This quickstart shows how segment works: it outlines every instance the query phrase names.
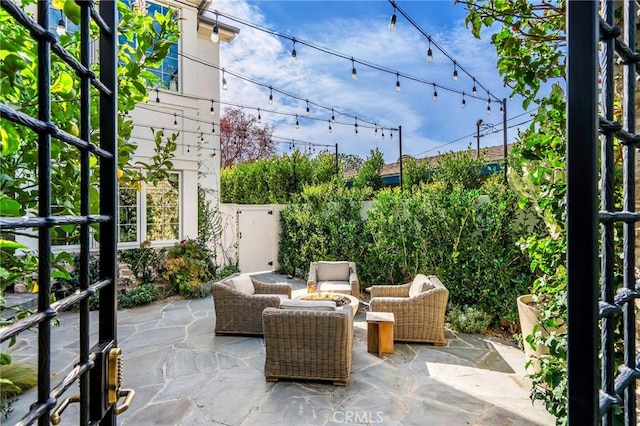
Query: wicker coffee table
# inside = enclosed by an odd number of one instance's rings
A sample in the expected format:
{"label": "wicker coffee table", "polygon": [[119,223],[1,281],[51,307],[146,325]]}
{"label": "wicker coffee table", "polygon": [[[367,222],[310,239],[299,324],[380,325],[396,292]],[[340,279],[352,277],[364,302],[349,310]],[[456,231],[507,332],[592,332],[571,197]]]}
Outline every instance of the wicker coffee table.
{"label": "wicker coffee table", "polygon": [[294,298],[300,300],[320,300],[335,301],[337,306],[342,309],[351,308],[353,316],[355,316],[358,310],[359,306],[359,301],[356,297],[349,295],[340,293],[322,292],[317,293],[310,293]]}

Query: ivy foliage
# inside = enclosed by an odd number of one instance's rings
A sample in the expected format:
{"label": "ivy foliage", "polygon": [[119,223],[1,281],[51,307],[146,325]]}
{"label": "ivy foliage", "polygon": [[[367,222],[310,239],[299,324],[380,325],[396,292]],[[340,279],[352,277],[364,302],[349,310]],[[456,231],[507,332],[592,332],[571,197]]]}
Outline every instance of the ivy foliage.
{"label": "ivy foliage", "polygon": [[[463,186],[460,182],[453,185],[446,179],[454,171],[476,166],[468,151],[443,162],[442,168],[450,168],[435,175],[440,177],[416,187],[411,192],[394,189],[385,189],[375,194],[370,190],[346,190],[341,187],[322,186],[305,188],[299,203],[288,205],[282,210],[280,219],[281,229],[279,260],[282,271],[304,277],[312,260],[355,260],[362,286],[377,284],[398,284],[410,282],[417,273],[438,275],[450,291],[450,299],[453,304],[474,306],[493,316],[494,322],[501,318],[515,320],[517,316],[515,299],[521,294],[530,291],[534,276],[529,267],[529,259],[518,244],[521,235],[540,232],[538,222],[529,220],[517,207],[517,195],[503,185],[501,176],[489,177],[479,188]],[[362,215],[362,200],[371,199],[370,207],[365,205],[366,215]]]}

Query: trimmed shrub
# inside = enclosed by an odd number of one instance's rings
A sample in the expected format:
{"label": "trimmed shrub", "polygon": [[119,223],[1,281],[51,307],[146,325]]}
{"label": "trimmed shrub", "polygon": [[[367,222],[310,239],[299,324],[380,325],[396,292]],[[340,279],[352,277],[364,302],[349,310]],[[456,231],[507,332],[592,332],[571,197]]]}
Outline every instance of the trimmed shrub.
{"label": "trimmed shrub", "polygon": [[450,308],[448,315],[448,319],[451,326],[455,331],[468,334],[482,334],[487,331],[488,327],[491,322],[491,316],[475,306],[465,306],[462,308],[454,306]]}

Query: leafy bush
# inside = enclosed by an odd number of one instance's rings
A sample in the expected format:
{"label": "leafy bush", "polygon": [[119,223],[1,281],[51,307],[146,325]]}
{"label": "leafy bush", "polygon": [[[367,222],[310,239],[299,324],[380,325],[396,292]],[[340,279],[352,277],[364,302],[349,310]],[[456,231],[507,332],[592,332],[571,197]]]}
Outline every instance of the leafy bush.
{"label": "leafy bush", "polygon": [[[61,299],[71,295],[77,290],[80,289],[80,270],[79,266],[80,262],[80,258],[79,254],[73,254],[73,262],[70,266],[72,271],[69,274],[69,278],[58,278],[53,282],[51,290],[56,299]],[[100,279],[99,263],[97,258],[94,256],[90,256],[89,261],[89,284],[96,282]],[[97,298],[97,294],[91,297]]]}
{"label": "leafy bush", "polygon": [[235,264],[228,264],[218,269],[216,272],[215,278],[213,278],[217,281],[221,280],[235,273],[240,272],[239,267]]}
{"label": "leafy bush", "polygon": [[157,250],[150,247],[151,243],[149,241],[145,241],[140,244],[140,248],[136,248],[118,251],[119,260],[128,264],[135,276],[139,279],[141,283],[152,283],[157,277],[163,261],[163,255]]}
{"label": "leafy bush", "polygon": [[475,306],[465,306],[462,308],[454,306],[449,309],[448,318],[450,324],[453,329],[461,333],[472,334],[483,334],[487,330],[492,318],[491,316]]}
{"label": "leafy bush", "polygon": [[150,282],[146,284],[142,284],[136,287],[118,294],[118,307],[124,309],[149,304],[157,300],[160,294],[156,286]]}
{"label": "leafy bush", "polygon": [[196,240],[183,240],[167,251],[167,259],[163,271],[163,275],[171,284],[174,291],[178,294],[189,297],[201,297],[207,293],[206,289],[201,288],[203,283],[209,282],[215,275],[216,268],[212,260],[213,257],[210,249]]}
{"label": "leafy bush", "polygon": [[37,366],[25,363],[12,363],[9,355],[3,354],[0,364],[0,413],[6,418],[13,410],[12,405],[16,397],[25,391],[37,385]]}

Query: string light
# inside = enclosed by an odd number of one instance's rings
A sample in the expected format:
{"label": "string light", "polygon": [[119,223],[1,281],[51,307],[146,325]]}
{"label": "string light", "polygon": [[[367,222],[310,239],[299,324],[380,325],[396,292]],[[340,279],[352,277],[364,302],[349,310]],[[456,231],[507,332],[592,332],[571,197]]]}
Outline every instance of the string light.
{"label": "string light", "polygon": [[261,116],[261,112],[259,107],[258,110],[258,115],[257,119],[258,123],[261,123],[262,121]]}
{"label": "string light", "polygon": [[384,132],[384,128],[381,128],[381,137],[384,141],[385,137]]}
{"label": "string light", "polygon": [[427,59],[429,63],[432,63],[433,61],[433,55],[431,47],[431,39],[430,37],[428,38],[429,44],[427,52]]}
{"label": "string light", "polygon": [[155,91],[156,89],[156,97],[155,102],[158,103],[160,102],[159,95],[159,91],[156,87]]}
{"label": "string light", "polygon": [[489,97],[487,100],[487,114],[491,114],[491,100]]}
{"label": "string light", "polygon": [[390,31],[394,31],[396,26],[396,18],[397,20],[396,13],[396,7],[394,2],[392,2],[394,9],[393,13],[391,16],[390,21],[388,26]]}
{"label": "string light", "polygon": [[214,99],[211,99],[210,115],[211,114],[213,117],[214,113]]}
{"label": "string light", "polygon": [[295,118],[296,116],[295,126],[297,130],[299,127],[298,115],[296,113]]}
{"label": "string light", "polygon": [[335,122],[335,117],[334,110],[332,107],[332,112],[331,121],[334,122]]}
{"label": "string light", "polygon": [[174,128],[177,129],[178,127],[177,119],[177,115],[178,114],[174,113]]}
{"label": "string light", "polygon": [[375,126],[374,129],[374,134],[377,135],[378,131],[377,124],[376,122],[374,125]]}
{"label": "string light", "polygon": [[268,88],[270,89],[270,93],[268,102],[269,104],[273,104],[273,91],[271,86]]}
{"label": "string light", "polygon": [[227,82],[225,76],[225,70],[223,67],[222,72],[222,86],[223,90],[227,90],[228,88]]}
{"label": "string light", "polygon": [[476,81],[474,77],[473,80],[472,95],[475,97],[477,97],[477,92],[476,83],[475,85]]}
{"label": "string light", "polygon": [[297,53],[295,48],[296,42],[295,36],[292,40],[293,44],[293,47],[291,53],[291,62],[294,63],[296,62],[297,57]]}
{"label": "string light", "polygon": [[438,100],[438,94],[437,92],[435,82],[433,85],[434,89],[433,94],[433,99],[436,103]]}
{"label": "string light", "polygon": [[457,81],[458,79],[458,74],[456,61],[453,61],[454,68],[453,73],[453,77],[454,81]]}
{"label": "string light", "polygon": [[329,133],[333,133],[332,132],[331,120],[327,121],[329,122],[328,131]]}
{"label": "string light", "polygon": [[65,35],[66,33],[66,24],[63,17],[62,12],[62,10],[60,10],[60,18],[58,22],[58,24],[56,28],[56,33],[60,36]]}
{"label": "string light", "polygon": [[212,123],[212,134],[215,134],[215,123]]}
{"label": "string light", "polygon": [[354,128],[355,133],[357,136],[358,132],[358,121],[357,117],[355,117]]}
{"label": "string light", "polygon": [[352,74],[351,72],[352,78],[353,80],[357,80],[357,71],[356,71],[354,58],[353,57],[351,58],[352,64]]}
{"label": "string light", "polygon": [[504,113],[504,109],[503,104],[504,103],[500,102],[500,108],[499,110],[502,115]]}
{"label": "string light", "polygon": [[309,117],[310,115],[309,101],[307,99],[306,101],[306,116]]}
{"label": "string light", "polygon": [[396,85],[396,91],[399,92],[401,91],[401,88],[399,80],[399,74],[397,71],[396,76],[397,76]]}
{"label": "string light", "polygon": [[461,104],[463,109],[467,107],[466,106],[465,94],[463,91],[462,98],[462,104]]}
{"label": "string light", "polygon": [[393,133],[394,132],[390,131],[390,137],[389,135],[390,140],[393,139]]}
{"label": "string light", "polygon": [[218,19],[218,15],[216,12],[216,17],[214,25],[212,31],[211,37],[211,41],[215,43],[219,42],[219,36]]}

